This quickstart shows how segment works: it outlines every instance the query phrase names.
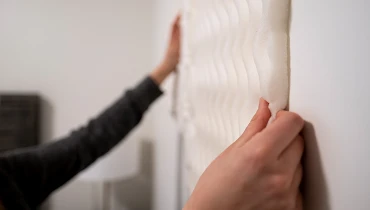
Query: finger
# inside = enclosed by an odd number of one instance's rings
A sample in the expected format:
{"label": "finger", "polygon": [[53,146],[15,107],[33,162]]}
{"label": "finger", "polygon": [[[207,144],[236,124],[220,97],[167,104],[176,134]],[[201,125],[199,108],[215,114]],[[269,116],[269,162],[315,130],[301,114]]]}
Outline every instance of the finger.
{"label": "finger", "polygon": [[180,32],[181,29],[180,28],[181,13],[179,12],[176,17],[173,21],[172,23],[171,30],[172,36],[178,36]]}
{"label": "finger", "polygon": [[179,23],[181,19],[181,15],[182,17],[181,12],[178,12],[177,17],[176,15],[175,23]]}
{"label": "finger", "polygon": [[297,196],[296,202],[296,206],[295,210],[303,210],[303,200],[302,195],[300,192]]}
{"label": "finger", "polygon": [[299,188],[301,184],[303,176],[303,168],[301,164],[296,168],[291,185],[291,189],[296,190],[294,191],[299,191]]}
{"label": "finger", "polygon": [[268,121],[271,116],[271,115],[270,111],[268,107],[268,103],[263,99],[261,98],[259,102],[259,106],[257,111],[256,113],[247,127],[241,136],[235,143],[236,145],[240,146],[244,144],[256,134],[264,129],[267,125]]}
{"label": "finger", "polygon": [[304,122],[302,118],[298,115],[294,113],[286,111],[280,111],[277,116],[276,120],[274,121],[254,138],[252,144],[257,147],[262,147],[265,152],[269,154],[270,158],[278,158],[283,151],[287,148],[294,139],[300,132],[304,126]]}
{"label": "finger", "polygon": [[302,136],[298,135],[299,136],[296,136],[289,146],[283,151],[279,157],[278,161],[280,161],[282,165],[286,166],[284,167],[294,168],[301,162],[302,154],[303,156],[304,146],[304,141]]}
{"label": "finger", "polygon": [[173,25],[175,29],[180,23],[181,17],[181,13],[179,12],[176,16],[176,17],[173,22]]}
{"label": "finger", "polygon": [[269,118],[270,120],[271,114],[271,113],[268,107],[268,102],[261,98],[259,101],[259,105],[258,109],[256,113],[242,135],[246,138],[249,139],[259,132],[261,132],[267,125]]}

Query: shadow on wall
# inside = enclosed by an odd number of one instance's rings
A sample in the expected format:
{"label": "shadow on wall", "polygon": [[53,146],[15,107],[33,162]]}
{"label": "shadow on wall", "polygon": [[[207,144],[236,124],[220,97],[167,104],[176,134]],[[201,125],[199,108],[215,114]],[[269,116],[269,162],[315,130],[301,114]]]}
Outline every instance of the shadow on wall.
{"label": "shadow on wall", "polygon": [[322,162],[319,149],[315,132],[314,127],[311,123],[306,123],[305,127],[303,131],[303,135],[306,143],[305,147],[304,164],[305,171],[304,175],[303,186],[304,209],[309,210],[330,210],[329,198],[325,176],[322,165]]}
{"label": "shadow on wall", "polygon": [[153,195],[152,197],[153,181],[154,148],[152,142],[148,140],[143,141],[140,147],[140,172],[137,176],[127,179],[120,181],[114,183],[113,191],[112,193],[115,201],[119,207],[131,210],[148,210],[152,209],[152,203]]}

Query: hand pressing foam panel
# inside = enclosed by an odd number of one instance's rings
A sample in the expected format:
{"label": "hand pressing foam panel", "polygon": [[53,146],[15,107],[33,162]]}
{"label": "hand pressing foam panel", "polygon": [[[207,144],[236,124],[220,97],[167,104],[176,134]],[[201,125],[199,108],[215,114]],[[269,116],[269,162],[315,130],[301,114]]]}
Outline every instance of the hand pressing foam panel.
{"label": "hand pressing foam panel", "polygon": [[185,0],[185,6],[183,18],[183,56],[180,73],[180,81],[178,114],[185,138],[186,167],[186,185],[191,192],[198,179],[212,160],[237,139],[247,126],[258,107],[259,98],[262,97],[270,103],[269,107],[274,118],[279,110],[286,108],[289,94],[288,45],[289,1],[285,0]]}
{"label": "hand pressing foam panel", "polygon": [[[288,101],[289,88],[288,49],[288,34],[289,12],[290,2],[287,0],[263,0],[262,9],[262,17],[253,47],[254,51],[254,57],[259,76],[261,95],[264,98],[270,103],[269,107],[272,114],[272,119],[275,117],[277,112],[286,108]],[[252,0],[249,2],[256,2],[256,0]]]}

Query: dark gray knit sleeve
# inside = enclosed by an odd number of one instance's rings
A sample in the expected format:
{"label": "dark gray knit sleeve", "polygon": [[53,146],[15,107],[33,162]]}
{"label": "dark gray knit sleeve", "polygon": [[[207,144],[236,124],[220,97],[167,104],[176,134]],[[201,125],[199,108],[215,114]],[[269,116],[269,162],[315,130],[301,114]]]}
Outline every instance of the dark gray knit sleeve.
{"label": "dark gray knit sleeve", "polygon": [[[8,180],[9,188],[8,192],[0,192],[0,199],[6,207],[12,203],[11,199],[15,202],[25,201],[30,208],[38,206],[52,192],[64,184],[99,158],[105,154],[122,140],[140,121],[144,113],[148,108],[150,104],[162,94],[159,88],[151,78],[147,77],[133,89],[129,90],[120,98],[98,116],[90,121],[84,126],[74,131],[69,135],[55,142],[32,148],[29,148],[7,153],[0,155],[0,171]],[[13,192],[14,196],[8,196],[12,194]]]}

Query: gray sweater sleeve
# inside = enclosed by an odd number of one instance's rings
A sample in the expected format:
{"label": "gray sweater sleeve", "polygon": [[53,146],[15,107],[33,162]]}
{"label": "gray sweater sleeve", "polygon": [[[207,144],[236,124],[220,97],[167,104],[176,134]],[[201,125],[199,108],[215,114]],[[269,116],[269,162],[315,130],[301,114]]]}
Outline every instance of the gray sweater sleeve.
{"label": "gray sweater sleeve", "polygon": [[0,155],[0,180],[1,187],[0,194],[0,199],[7,209],[13,209],[15,203],[23,204],[29,208],[21,206],[16,208],[23,209],[34,208],[42,202],[55,190],[64,184],[99,158],[105,154],[122,140],[140,121],[144,113],[152,102],[162,94],[159,88],[149,76],[135,88],[128,91],[114,103],[93,120],[89,121],[87,125],[74,131],[69,135],[55,142],[39,146],[6,153]]}

